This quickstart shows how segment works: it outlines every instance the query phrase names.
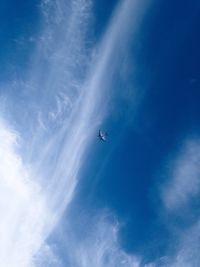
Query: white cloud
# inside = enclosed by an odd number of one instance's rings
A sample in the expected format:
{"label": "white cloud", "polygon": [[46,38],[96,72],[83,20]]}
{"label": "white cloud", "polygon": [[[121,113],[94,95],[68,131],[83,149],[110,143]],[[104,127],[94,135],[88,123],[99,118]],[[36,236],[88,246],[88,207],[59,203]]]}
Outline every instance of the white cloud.
{"label": "white cloud", "polygon": [[19,266],[24,267],[31,266],[32,262],[31,262],[33,254],[39,249],[43,241],[41,237],[44,233],[44,224],[46,220],[51,220],[51,217],[45,204],[45,200],[40,193],[40,189],[31,176],[29,171],[24,165],[17,151],[18,138],[17,134],[10,129],[2,120],[0,123],[0,163],[0,212],[1,216],[0,225],[0,266],[9,267],[14,267]]}
{"label": "white cloud", "polygon": [[163,187],[162,194],[163,201],[167,209],[172,210],[177,209],[186,205],[190,202],[191,198],[197,196],[200,191],[199,184],[200,186],[200,170],[199,166],[200,160],[200,142],[197,138],[197,140],[187,140],[179,151],[178,156],[174,160],[169,163],[168,167],[169,171],[167,175],[168,175],[169,179]]}

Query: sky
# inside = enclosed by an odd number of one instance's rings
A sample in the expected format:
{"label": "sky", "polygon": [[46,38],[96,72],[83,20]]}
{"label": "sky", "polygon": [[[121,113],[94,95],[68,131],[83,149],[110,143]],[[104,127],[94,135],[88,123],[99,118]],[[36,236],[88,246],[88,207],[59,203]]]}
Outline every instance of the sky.
{"label": "sky", "polygon": [[[0,141],[0,266],[5,267],[187,267],[199,267],[200,225],[200,171],[199,167],[200,157],[200,89],[200,39],[199,34],[200,12],[200,3],[196,0],[187,1],[173,0],[164,1],[154,0],[7,0],[1,0],[0,5]],[[99,129],[108,133],[106,142],[99,141],[97,137]]]}

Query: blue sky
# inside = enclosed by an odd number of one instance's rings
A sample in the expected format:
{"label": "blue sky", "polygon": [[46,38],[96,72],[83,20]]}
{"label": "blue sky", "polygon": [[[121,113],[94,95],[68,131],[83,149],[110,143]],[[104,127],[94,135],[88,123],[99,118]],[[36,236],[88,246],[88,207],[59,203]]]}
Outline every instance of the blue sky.
{"label": "blue sky", "polygon": [[[199,248],[200,218],[199,220],[200,174],[199,166],[200,156],[199,118],[200,81],[199,66],[200,51],[199,22],[200,3],[196,0],[189,1],[123,0],[102,1],[94,0],[56,0],[18,1],[10,0],[0,2],[0,62],[1,66],[0,85],[0,208],[1,215],[0,230],[0,266],[7,267],[114,267],[195,267],[200,265]],[[99,128],[109,133],[107,143],[98,142],[97,136]]]}

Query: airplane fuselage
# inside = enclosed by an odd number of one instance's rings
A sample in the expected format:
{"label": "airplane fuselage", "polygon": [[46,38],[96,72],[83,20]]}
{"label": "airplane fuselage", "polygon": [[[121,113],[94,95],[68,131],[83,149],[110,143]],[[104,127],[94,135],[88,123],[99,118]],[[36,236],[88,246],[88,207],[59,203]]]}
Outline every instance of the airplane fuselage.
{"label": "airplane fuselage", "polygon": [[104,132],[99,131],[98,137],[100,141],[106,141],[106,134],[102,133]]}

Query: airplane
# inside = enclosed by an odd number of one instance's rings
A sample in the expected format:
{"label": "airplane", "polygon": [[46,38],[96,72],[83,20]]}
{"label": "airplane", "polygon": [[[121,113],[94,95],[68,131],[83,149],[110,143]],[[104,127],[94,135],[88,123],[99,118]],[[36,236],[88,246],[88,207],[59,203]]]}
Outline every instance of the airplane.
{"label": "airplane", "polygon": [[108,136],[106,132],[101,132],[103,131],[99,130],[98,137],[100,141],[104,141],[105,143],[107,136]]}

